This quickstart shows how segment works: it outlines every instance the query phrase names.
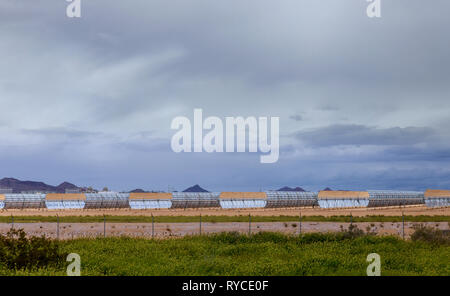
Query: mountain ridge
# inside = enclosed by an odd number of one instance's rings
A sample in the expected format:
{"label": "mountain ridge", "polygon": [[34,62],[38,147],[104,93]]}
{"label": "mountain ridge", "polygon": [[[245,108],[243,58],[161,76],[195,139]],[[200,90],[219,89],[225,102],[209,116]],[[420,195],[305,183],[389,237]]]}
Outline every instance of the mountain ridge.
{"label": "mountain ridge", "polygon": [[17,193],[33,191],[50,192],[61,193],[65,193],[66,189],[73,190],[82,189],[71,183],[67,182],[63,182],[57,186],[49,185],[43,182],[37,181],[24,181],[9,177],[5,177],[7,178],[0,179],[0,188],[7,189],[12,189],[12,193]]}

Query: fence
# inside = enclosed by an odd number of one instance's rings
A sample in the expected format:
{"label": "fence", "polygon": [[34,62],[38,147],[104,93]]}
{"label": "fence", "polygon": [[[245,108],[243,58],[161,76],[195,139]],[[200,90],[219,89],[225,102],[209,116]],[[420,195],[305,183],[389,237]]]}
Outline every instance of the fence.
{"label": "fence", "polygon": [[418,224],[429,225],[444,230],[448,230],[449,222],[408,222],[404,215],[397,222],[359,222],[361,217],[356,218],[351,215],[340,221],[327,220],[325,216],[321,221],[312,221],[300,214],[296,217],[291,217],[290,221],[262,221],[265,217],[255,216],[241,217],[239,222],[222,222],[211,221],[211,218],[199,216],[191,218],[191,222],[164,222],[158,217],[151,216],[151,220],[147,222],[126,222],[108,221],[109,216],[97,217],[97,222],[65,222],[58,216],[54,222],[37,222],[27,223],[20,221],[20,217],[11,216],[9,222],[0,224],[0,233],[5,234],[12,228],[22,228],[29,236],[38,236],[45,235],[52,238],[59,239],[93,238],[104,237],[117,237],[124,236],[150,238],[180,237],[188,235],[201,235],[224,232],[237,232],[250,235],[260,232],[279,232],[294,235],[315,232],[338,232],[348,229],[350,225],[355,225],[360,229],[366,232],[377,233],[381,235],[396,235],[406,239],[413,231],[414,226]]}

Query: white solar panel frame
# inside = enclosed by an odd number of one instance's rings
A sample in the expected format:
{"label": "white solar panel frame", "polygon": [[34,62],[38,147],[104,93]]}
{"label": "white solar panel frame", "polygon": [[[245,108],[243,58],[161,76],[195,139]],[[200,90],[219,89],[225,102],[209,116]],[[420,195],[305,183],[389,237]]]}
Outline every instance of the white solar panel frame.
{"label": "white solar panel frame", "polygon": [[425,203],[427,207],[449,207],[450,205],[450,197],[428,197],[426,198],[425,199]]}
{"label": "white solar panel frame", "polygon": [[369,199],[367,198],[361,198],[341,199],[337,199],[329,198],[327,199],[319,199],[318,202],[320,208],[343,208],[364,207],[368,207],[369,203]]}
{"label": "white solar panel frame", "polygon": [[133,209],[168,209],[172,207],[172,201],[169,199],[157,199],[153,200],[145,199],[134,199],[129,201],[130,208]]}
{"label": "white solar panel frame", "polygon": [[58,209],[84,209],[85,207],[85,201],[83,200],[46,200],[45,203],[47,209],[57,210]]}
{"label": "white solar panel frame", "polygon": [[266,207],[267,203],[267,200],[259,199],[220,199],[220,206],[225,209],[248,208],[262,208]]}

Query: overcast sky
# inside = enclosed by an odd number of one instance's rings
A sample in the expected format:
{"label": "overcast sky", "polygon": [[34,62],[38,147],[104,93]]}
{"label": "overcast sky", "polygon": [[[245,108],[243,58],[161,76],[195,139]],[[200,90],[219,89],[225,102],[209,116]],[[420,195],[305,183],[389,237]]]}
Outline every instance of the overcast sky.
{"label": "overcast sky", "polygon": [[[147,189],[162,190],[173,189],[180,190],[197,183],[212,191],[274,189],[286,185],[318,190],[328,186],[337,189],[403,189],[450,188],[450,37],[450,2],[445,0],[382,0],[382,19],[371,19],[366,17],[366,0],[214,0],[82,0],[82,18],[66,18],[65,0],[0,0],[0,176],[43,181],[53,185],[68,181],[80,186],[108,187],[115,190]],[[169,128],[175,116],[193,117],[193,108],[202,108],[205,116],[280,116],[280,160],[273,164],[261,164],[256,153],[173,153],[169,141],[175,132]]]}

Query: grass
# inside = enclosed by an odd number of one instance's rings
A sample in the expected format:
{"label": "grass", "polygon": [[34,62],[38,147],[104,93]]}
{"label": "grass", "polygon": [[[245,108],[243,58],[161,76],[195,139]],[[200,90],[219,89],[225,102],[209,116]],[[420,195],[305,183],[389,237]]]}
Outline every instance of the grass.
{"label": "grass", "polygon": [[[348,216],[332,216],[328,217],[320,216],[303,216],[301,221],[316,222],[402,222],[402,216],[387,216],[379,215],[377,216],[354,217]],[[107,222],[140,223],[152,223],[152,216],[105,216]],[[176,223],[199,222],[199,216],[154,216],[155,223]],[[104,222],[104,216],[63,216],[58,218],[61,223],[81,223]],[[222,222],[248,222],[249,218],[248,215],[240,215],[238,216],[202,216],[202,222],[209,222],[213,223]],[[251,216],[251,222],[299,222],[299,216]],[[57,222],[58,217],[52,216],[14,216],[14,223]],[[450,216],[430,216],[423,215],[419,216],[405,216],[405,222],[450,222]],[[12,217],[10,216],[0,216],[0,223],[12,223]]]}
{"label": "grass", "polygon": [[[317,233],[295,236],[276,233],[260,233],[249,236],[235,233],[226,233],[161,240],[157,239],[119,238],[81,239],[60,242],[61,251],[67,253],[78,253],[81,258],[81,275],[88,275],[248,275],[366,275],[366,269],[369,263],[365,261],[369,253],[378,253],[381,258],[381,275],[433,275],[450,276],[450,266],[447,261],[450,256],[450,244],[418,240],[414,241],[404,241],[395,237],[381,237],[365,234],[360,230],[354,228],[352,231],[330,234],[321,234]],[[12,270],[0,265],[0,275],[65,275],[65,269],[52,267],[30,270]]]}

